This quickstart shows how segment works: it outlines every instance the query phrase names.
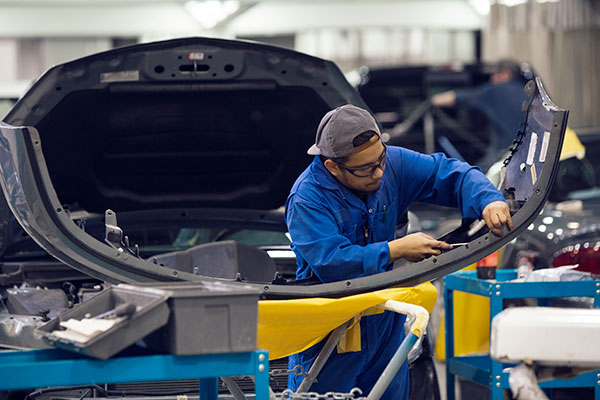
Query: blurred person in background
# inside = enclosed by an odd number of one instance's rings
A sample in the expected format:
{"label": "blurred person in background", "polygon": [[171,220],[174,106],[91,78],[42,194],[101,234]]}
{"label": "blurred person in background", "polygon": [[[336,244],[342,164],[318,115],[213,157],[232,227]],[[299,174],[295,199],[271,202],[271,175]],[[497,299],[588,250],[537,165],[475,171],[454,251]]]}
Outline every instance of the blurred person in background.
{"label": "blurred person in background", "polygon": [[493,130],[490,134],[490,140],[486,153],[478,163],[484,169],[490,166],[504,150],[510,146],[526,114],[522,110],[522,102],[529,100],[523,89],[527,79],[533,78],[531,71],[525,76],[522,75],[522,69],[520,64],[511,60],[503,60],[498,62],[488,82],[473,88],[458,89],[444,92],[432,96],[431,101],[434,106],[441,107],[453,107],[457,105],[462,105],[482,112],[488,119]]}

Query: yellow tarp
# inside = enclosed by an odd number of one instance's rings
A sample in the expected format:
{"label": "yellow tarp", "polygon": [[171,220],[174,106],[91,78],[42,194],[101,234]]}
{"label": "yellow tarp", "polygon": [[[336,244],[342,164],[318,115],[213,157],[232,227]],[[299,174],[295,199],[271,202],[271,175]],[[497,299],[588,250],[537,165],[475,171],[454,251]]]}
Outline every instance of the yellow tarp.
{"label": "yellow tarp", "polygon": [[[392,300],[419,305],[431,312],[436,302],[437,291],[431,283],[426,283],[410,288],[393,288],[336,299],[318,298],[290,300],[272,300],[260,301],[258,307],[258,347],[269,351],[269,358],[272,360],[287,356],[304,350],[324,339],[327,334],[346,321],[358,316],[373,313],[373,307],[388,300]],[[354,351],[356,343],[356,334],[360,335],[360,329],[347,329],[347,340],[352,343],[347,346],[346,351]],[[358,328],[359,324],[353,325]]]}
{"label": "yellow tarp", "polygon": [[567,158],[576,157],[579,159],[583,159],[585,155],[585,148],[577,136],[575,132],[571,128],[567,127],[565,132],[565,136],[560,156],[560,160],[569,159]]}

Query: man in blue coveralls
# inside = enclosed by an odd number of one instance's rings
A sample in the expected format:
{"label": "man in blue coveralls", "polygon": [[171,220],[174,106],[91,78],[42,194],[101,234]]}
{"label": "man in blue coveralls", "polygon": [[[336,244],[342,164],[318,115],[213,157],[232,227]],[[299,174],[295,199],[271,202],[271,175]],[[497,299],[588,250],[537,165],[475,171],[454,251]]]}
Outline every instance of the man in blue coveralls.
{"label": "man in blue coveralls", "polygon": [[[315,276],[323,283],[360,277],[391,270],[393,261],[403,258],[411,262],[417,262],[451,248],[450,244],[438,241],[422,232],[395,238],[397,223],[412,202],[420,201],[459,208],[464,217],[474,219],[482,217],[492,232],[501,236],[503,224],[512,227],[509,209],[502,195],[477,168],[440,154],[426,155],[398,147],[383,145],[376,122],[369,112],[353,105],[344,105],[328,112],[318,126],[315,144],[307,152],[315,157],[313,162],[297,179],[287,200],[285,216],[297,262],[297,279]],[[406,317],[396,313],[386,313],[361,318],[361,351],[331,355],[310,391],[325,393],[330,391],[347,393],[356,386],[368,394],[405,336],[403,325]],[[408,399],[408,365],[405,363],[384,394],[383,399]],[[323,341],[302,352],[289,357],[290,368],[301,364],[307,372],[325,342]],[[290,374],[287,387],[295,391],[303,378]]]}

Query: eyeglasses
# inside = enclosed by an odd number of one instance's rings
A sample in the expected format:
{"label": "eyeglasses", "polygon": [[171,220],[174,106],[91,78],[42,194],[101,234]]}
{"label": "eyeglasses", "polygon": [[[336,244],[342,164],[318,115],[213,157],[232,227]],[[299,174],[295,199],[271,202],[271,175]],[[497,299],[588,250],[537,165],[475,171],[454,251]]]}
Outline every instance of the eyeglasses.
{"label": "eyeglasses", "polygon": [[383,151],[381,155],[377,161],[375,165],[371,165],[363,167],[356,168],[348,167],[342,164],[343,163],[336,162],[338,165],[353,175],[360,178],[370,177],[375,173],[378,168],[384,169],[385,168],[387,149],[385,145],[383,147]]}

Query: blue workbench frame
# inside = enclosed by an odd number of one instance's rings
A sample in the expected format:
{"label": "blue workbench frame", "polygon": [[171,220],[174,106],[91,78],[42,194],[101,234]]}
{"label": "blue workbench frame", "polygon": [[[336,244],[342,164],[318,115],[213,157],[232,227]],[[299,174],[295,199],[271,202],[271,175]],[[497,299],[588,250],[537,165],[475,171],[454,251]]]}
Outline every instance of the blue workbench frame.
{"label": "blue workbench frame", "polygon": [[[486,280],[478,279],[475,271],[460,271],[445,277],[444,286],[446,339],[446,378],[447,400],[455,400],[455,375],[460,376],[490,388],[490,394],[491,400],[502,400],[503,390],[510,388],[508,381],[508,373],[503,372],[504,368],[515,365],[492,360],[489,355],[456,357],[454,350],[454,314],[453,291],[460,291],[490,298],[490,325],[494,316],[503,310],[503,299],[530,298],[537,298],[539,306],[548,306],[550,298],[579,296],[577,297],[593,297],[595,309],[600,307],[600,280],[557,282],[509,282],[517,277],[516,271],[512,269],[507,270],[496,270],[496,280]],[[595,400],[600,400],[600,371],[585,373],[569,380],[559,379],[539,383],[543,389],[559,388],[588,387],[595,387]]]}
{"label": "blue workbench frame", "polygon": [[50,350],[15,351],[0,352],[0,389],[5,390],[60,386],[74,386],[78,385],[189,379],[199,379],[199,395],[202,400],[209,399],[214,400],[218,399],[218,377],[249,375],[255,375],[255,392],[257,400],[269,400],[269,377],[268,352],[259,350],[250,352],[177,356],[173,355],[141,354],[125,354],[106,360],[95,359],[62,350],[54,349]]}

